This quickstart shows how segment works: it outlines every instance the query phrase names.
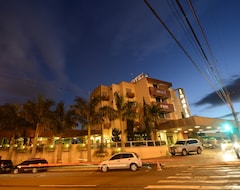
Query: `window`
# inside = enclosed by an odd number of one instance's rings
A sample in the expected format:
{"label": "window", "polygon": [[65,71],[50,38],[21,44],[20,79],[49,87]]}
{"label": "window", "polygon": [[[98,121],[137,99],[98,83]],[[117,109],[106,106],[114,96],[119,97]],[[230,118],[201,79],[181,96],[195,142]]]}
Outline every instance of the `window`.
{"label": "window", "polygon": [[195,140],[190,140],[186,143],[189,144],[196,144],[198,142]]}
{"label": "window", "polygon": [[150,141],[146,143],[149,145],[147,146],[154,146],[154,142]]}
{"label": "window", "polygon": [[121,154],[118,154],[114,156],[109,160],[111,160],[121,159]]}
{"label": "window", "polygon": [[122,154],[122,158],[132,158],[134,156],[131,154]]}

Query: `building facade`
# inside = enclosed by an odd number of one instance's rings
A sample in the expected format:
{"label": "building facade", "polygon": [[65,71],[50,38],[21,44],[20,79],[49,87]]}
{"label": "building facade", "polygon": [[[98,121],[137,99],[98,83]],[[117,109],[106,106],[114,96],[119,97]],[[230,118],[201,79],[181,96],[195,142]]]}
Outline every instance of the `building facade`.
{"label": "building facade", "polygon": [[[129,82],[125,82],[123,81],[117,84],[112,84],[109,86],[101,85],[94,89],[90,97],[99,96],[103,96],[103,101],[101,102],[101,106],[107,106],[111,107],[116,110],[116,103],[114,97],[114,93],[119,93],[123,98],[125,102],[137,102],[141,107],[145,104],[157,106],[161,111],[160,115],[162,124],[163,123],[170,120],[175,120],[190,117],[190,110],[184,90],[182,88],[174,89],[172,87],[172,83],[149,77],[147,74],[142,73],[133,79]],[[115,120],[113,121],[109,121],[104,123],[102,128],[103,134],[104,143],[108,143],[111,142],[112,135],[112,131],[115,127],[120,130],[120,120]],[[167,139],[166,135],[157,131],[156,139],[154,140],[166,141]],[[127,124],[125,121],[123,128],[125,132],[127,128]],[[127,141],[126,135],[123,134],[121,138]],[[138,128],[138,123],[140,122],[135,122],[135,127]]]}

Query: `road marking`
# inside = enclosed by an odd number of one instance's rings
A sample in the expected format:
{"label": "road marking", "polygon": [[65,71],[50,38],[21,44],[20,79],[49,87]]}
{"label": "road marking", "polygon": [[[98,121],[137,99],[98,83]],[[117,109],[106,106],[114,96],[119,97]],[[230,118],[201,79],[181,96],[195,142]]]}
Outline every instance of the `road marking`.
{"label": "road marking", "polygon": [[173,183],[187,183],[191,182],[195,183],[196,182],[201,183],[205,183],[205,184],[207,183],[212,184],[217,183],[215,184],[226,183],[239,183],[239,180],[237,179],[235,180],[214,180],[216,181],[212,180],[192,180],[194,181],[190,180],[160,180],[156,182],[161,183],[170,183],[168,182]]}
{"label": "road marking", "polygon": [[[228,168],[213,166],[211,167],[207,167],[199,168],[197,167],[186,170],[179,173],[177,173],[173,176],[169,176],[165,179],[159,180],[157,185],[149,185],[144,187],[144,189],[160,189],[184,189],[182,190],[190,189],[211,190],[227,190],[231,189],[240,190],[240,184],[239,180],[240,176],[239,168],[236,169],[231,167]],[[224,172],[225,175],[213,176],[209,175],[194,175],[193,171],[197,170],[208,169],[210,168],[211,168],[211,172],[212,171]]]}
{"label": "road marking", "polygon": [[198,189],[211,190],[215,189],[220,190],[225,190],[230,189],[239,190],[240,188],[240,186],[236,185],[231,185],[225,186],[219,187],[221,186],[215,186],[199,185],[194,185],[190,186],[182,185],[149,185],[143,188],[146,189]]}
{"label": "road marking", "polygon": [[167,179],[192,179],[192,177],[190,176],[168,176]]}
{"label": "road marking", "polygon": [[53,185],[55,184],[51,185],[39,185],[39,187],[50,188],[54,188],[52,187],[59,188],[73,188],[88,187],[95,187],[98,185],[69,185],[65,184],[61,185],[55,185],[57,184]]}

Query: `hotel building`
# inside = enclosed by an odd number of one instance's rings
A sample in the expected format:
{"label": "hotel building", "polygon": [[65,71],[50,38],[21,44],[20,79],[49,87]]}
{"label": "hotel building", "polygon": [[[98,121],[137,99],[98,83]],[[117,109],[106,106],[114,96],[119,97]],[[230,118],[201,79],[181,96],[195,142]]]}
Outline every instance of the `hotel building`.
{"label": "hotel building", "polygon": [[[114,93],[116,92],[124,98],[124,102],[131,101],[136,102],[143,107],[144,102],[149,105],[156,105],[160,108],[161,112],[160,116],[161,118],[161,123],[166,123],[167,121],[188,118],[191,116],[189,107],[186,96],[182,88],[174,89],[172,87],[172,83],[149,77],[147,74],[143,73],[133,79],[129,82],[125,82],[123,81],[117,84],[112,84],[109,86],[101,85],[94,89],[90,97],[99,96],[105,97],[100,106],[110,106],[116,110],[116,103],[114,97]],[[120,130],[119,126],[120,126],[119,120],[115,120],[113,121],[104,123],[103,131],[104,137],[104,143],[108,143],[111,142],[111,134],[113,128],[117,128]],[[167,134],[171,137],[166,136],[166,130],[162,131],[161,132],[160,127],[157,131],[157,141],[173,141],[172,135],[171,133]],[[123,130],[127,130],[126,121]],[[123,137],[125,142],[127,140],[125,135]],[[136,129],[138,123],[137,121],[135,125]]]}

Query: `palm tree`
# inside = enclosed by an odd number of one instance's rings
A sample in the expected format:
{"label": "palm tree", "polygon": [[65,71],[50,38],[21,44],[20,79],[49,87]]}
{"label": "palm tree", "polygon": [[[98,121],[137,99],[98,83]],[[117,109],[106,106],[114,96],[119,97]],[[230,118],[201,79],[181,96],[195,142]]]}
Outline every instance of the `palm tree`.
{"label": "palm tree", "polygon": [[102,125],[101,143],[100,152],[103,151],[104,141],[103,135],[104,123],[110,122],[116,119],[117,118],[117,114],[115,110],[111,107],[107,106],[102,106],[104,107],[99,108],[98,112],[99,116],[96,118],[99,118],[99,122],[98,123]]}
{"label": "palm tree", "polygon": [[124,98],[117,92],[115,92],[114,95],[116,105],[116,109],[117,117],[118,117],[120,121],[121,137],[121,147],[123,152],[125,149],[125,141],[123,136],[124,134],[123,127],[123,123],[127,121],[125,120],[129,120],[133,121],[137,116],[137,103],[134,101],[131,102],[131,101],[124,102]]}
{"label": "palm tree", "polygon": [[144,111],[145,123],[147,126],[147,127],[151,126],[150,127],[152,134],[152,139],[155,140],[156,140],[156,128],[155,130],[156,124],[158,124],[160,122],[161,118],[161,113],[162,113],[160,108],[159,106],[154,104],[150,105],[149,105],[145,103],[144,104]]}
{"label": "palm tree", "polygon": [[25,120],[19,117],[19,106],[10,104],[6,104],[0,107],[0,128],[4,130],[10,131],[12,132],[12,136],[10,140],[10,146],[8,155],[8,159],[11,159],[13,154],[15,137],[18,136],[22,135],[20,134],[30,125]]}
{"label": "palm tree", "polygon": [[63,102],[62,101],[58,103],[54,112],[53,113],[53,119],[51,122],[50,128],[53,133],[59,135],[59,139],[57,157],[57,163],[61,163],[62,161],[62,137],[64,133],[66,131],[76,127],[77,125],[76,121],[75,120],[74,113],[71,111],[70,110],[66,111],[65,107]]}
{"label": "palm tree", "polygon": [[97,111],[97,107],[101,101],[101,97],[94,97],[89,100],[91,101],[87,101],[81,97],[77,97],[74,99],[75,103],[71,106],[72,111],[73,109],[77,115],[78,122],[79,121],[82,125],[83,127],[87,127],[88,132],[87,151],[87,159],[90,163],[91,159],[91,125],[97,124],[99,121],[99,114]]}
{"label": "palm tree", "polygon": [[52,111],[50,110],[53,105],[55,104],[54,101],[46,99],[42,96],[39,96],[36,102],[32,101],[27,101],[27,103],[22,105],[21,115],[25,120],[35,126],[35,133],[33,141],[33,145],[31,155],[31,157],[35,157],[36,153],[38,136],[39,136],[40,130],[42,130],[50,123],[53,116]]}

